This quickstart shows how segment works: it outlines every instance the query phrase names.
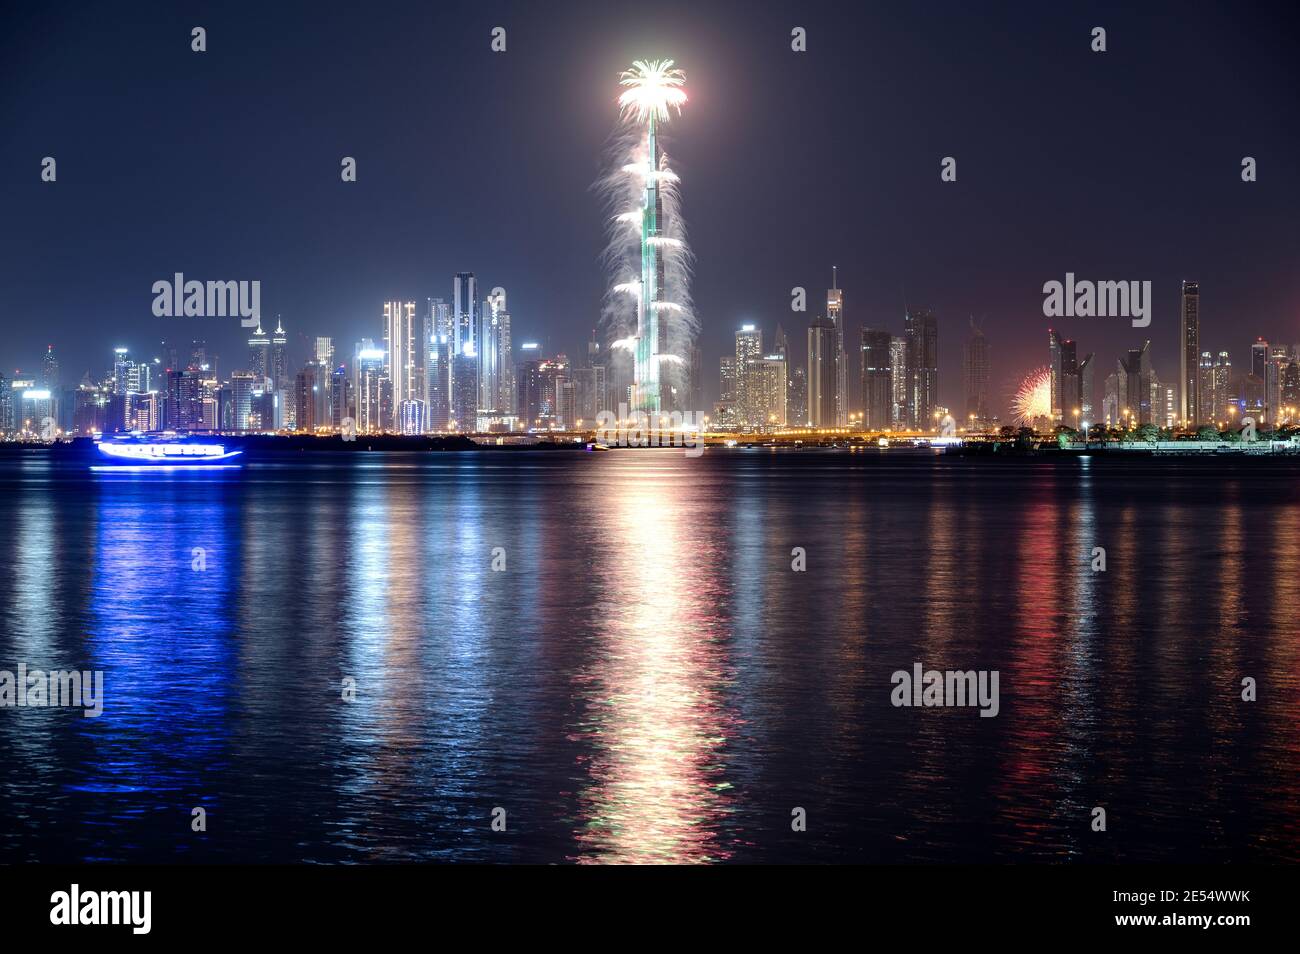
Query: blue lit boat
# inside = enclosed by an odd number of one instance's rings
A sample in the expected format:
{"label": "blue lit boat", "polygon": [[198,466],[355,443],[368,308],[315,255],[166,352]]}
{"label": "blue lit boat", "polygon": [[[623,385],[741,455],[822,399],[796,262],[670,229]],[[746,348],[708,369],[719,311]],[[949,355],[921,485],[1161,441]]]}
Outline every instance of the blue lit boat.
{"label": "blue lit boat", "polygon": [[99,466],[92,466],[91,470],[122,470],[225,469],[241,466],[233,460],[242,454],[242,450],[227,450],[224,444],[204,442],[172,436],[155,437],[130,434],[95,441],[101,460]]}

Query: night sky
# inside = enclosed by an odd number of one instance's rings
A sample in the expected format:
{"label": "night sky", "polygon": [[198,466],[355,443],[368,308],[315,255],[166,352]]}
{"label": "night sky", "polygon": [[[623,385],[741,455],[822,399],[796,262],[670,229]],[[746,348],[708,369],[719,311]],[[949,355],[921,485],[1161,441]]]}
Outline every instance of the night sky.
{"label": "night sky", "polygon": [[[515,336],[576,357],[600,313],[604,211],[592,188],[616,117],[617,74],[635,58],[671,57],[686,71],[690,103],[669,130],[697,267],[693,293],[704,328],[706,398],[717,398],[717,361],[741,321],[759,321],[768,341],[780,320],[802,361],[806,329],[838,264],[852,351],[863,324],[902,333],[905,301],[939,313],[942,403],[961,409],[961,346],[971,314],[981,319],[992,346],[995,410],[1026,371],[1048,359],[1041,285],[1072,270],[1080,279],[1153,281],[1154,323],[1141,331],[1124,319],[1062,319],[1055,323],[1108,373],[1120,351],[1151,337],[1159,376],[1176,380],[1179,280],[1201,281],[1202,349],[1229,350],[1240,367],[1255,336],[1300,344],[1300,136],[1297,14],[1266,4],[909,4],[695,3],[6,3],[0,17],[0,368],[36,373],[46,343],[56,345],[66,383],[106,369],[115,345],[152,357],[161,338],[207,338],[226,374],[245,363],[237,319],[154,318],[150,285],[179,271],[194,279],[260,279],[264,315],[282,314],[299,362],[314,335],[332,335],[342,355],[359,336],[379,337],[383,300],[451,297],[451,274],[464,269],[507,289]],[[791,314],[790,287],[809,289],[810,312]],[[340,182],[341,157],[357,157],[359,182]],[[208,53],[190,52],[191,27],[208,29]],[[41,157],[58,159],[58,183],[40,182]],[[940,182],[941,157],[957,157],[958,182]],[[808,53],[790,51],[791,27],[808,29]],[[1241,157],[1257,158],[1259,182],[1241,182]],[[1092,27],[1108,29],[1108,53],[1090,51]],[[507,53],[490,51],[491,28],[507,28]]]}

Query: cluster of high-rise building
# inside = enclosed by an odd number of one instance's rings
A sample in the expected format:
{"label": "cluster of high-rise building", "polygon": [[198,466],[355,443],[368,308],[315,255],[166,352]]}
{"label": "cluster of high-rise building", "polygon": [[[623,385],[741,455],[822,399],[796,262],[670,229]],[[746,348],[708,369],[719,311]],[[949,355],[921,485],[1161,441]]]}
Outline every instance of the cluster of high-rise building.
{"label": "cluster of high-rise building", "polygon": [[474,273],[455,274],[450,299],[431,298],[418,310],[415,301],[385,301],[375,321],[375,336],[357,341],[348,355],[337,354],[332,337],[316,337],[304,362],[295,365],[282,321],[268,334],[259,322],[248,338],[245,358],[223,378],[204,340],[163,342],[157,355],[143,359],[122,346],[113,350],[111,365],[97,378],[87,373],[76,387],[64,387],[52,345],[42,359],[40,375],[0,376],[0,433],[31,437],[135,431],[336,432],[351,426],[359,433],[415,434],[576,428],[594,425],[598,412],[614,405],[601,346],[592,338],[582,362],[572,364],[566,355],[543,356],[535,342],[514,348],[510,315],[503,290],[481,295]]}
{"label": "cluster of high-rise building", "polygon": [[[224,377],[204,339],[164,341],[155,355],[143,358],[120,346],[98,378],[87,373],[75,386],[63,380],[53,345],[41,356],[39,372],[0,376],[0,433],[30,437],[122,431],[337,432],[353,425],[357,433],[417,434],[585,429],[593,427],[600,412],[631,405],[632,382],[627,361],[612,359],[593,335],[580,359],[544,354],[535,342],[515,345],[504,291],[482,294],[474,273],[455,274],[450,299],[390,300],[377,309],[374,337],[361,339],[341,356],[330,337],[314,337],[305,361],[294,363],[282,321],[269,334],[258,324],[247,340],[246,358]],[[790,428],[934,432],[950,419],[938,398],[938,326],[933,310],[907,307],[901,335],[870,326],[860,330],[860,391],[850,396],[843,291],[834,272],[824,311],[808,324],[806,360],[796,360],[781,324],[769,344],[757,323],[742,324],[721,364],[721,390],[710,423],[714,429],[755,433]],[[1077,342],[1048,329],[1050,397],[1044,391],[1030,423],[1037,427],[1153,424],[1169,428],[1227,427],[1248,417],[1264,427],[1300,420],[1300,345],[1271,344],[1260,338],[1250,348],[1248,362],[1234,366],[1228,351],[1202,348],[1198,283],[1182,283],[1178,382],[1164,383],[1154,371],[1150,341],[1121,355],[1095,395],[1098,378],[1094,353],[1080,355]],[[973,319],[963,350],[964,418],[951,422],[965,430],[988,431],[999,425],[990,400],[990,345]],[[692,347],[684,394],[671,387],[662,393],[663,411],[698,408],[700,351]]]}
{"label": "cluster of high-rise building", "polygon": [[[807,328],[806,364],[793,361],[784,328],[778,324],[771,349],[764,349],[762,330],[749,322],[736,331],[734,352],[721,358],[721,396],[714,408],[713,425],[719,428],[752,432],[790,427],[825,429],[864,427],[873,430],[931,430],[947,410],[938,404],[938,328],[933,310],[908,308],[905,312],[903,336],[868,327],[861,332],[860,406],[849,392],[849,361],[845,346],[844,290],[839,286],[836,272],[827,293],[825,314],[816,314]],[[987,416],[988,365],[986,348],[976,384],[981,417]]]}
{"label": "cluster of high-rise building", "polygon": [[[1164,428],[1194,430],[1207,426],[1220,430],[1248,418],[1262,426],[1274,427],[1295,421],[1300,413],[1300,345],[1271,344],[1260,337],[1250,348],[1250,365],[1235,371],[1229,351],[1213,352],[1202,347],[1199,282],[1183,281],[1181,290],[1179,337],[1179,376],[1176,384],[1161,382],[1153,368],[1150,340],[1117,359],[1115,368],[1105,379],[1102,407],[1094,409],[1083,393],[1092,386],[1091,360],[1081,367],[1079,410],[1082,419],[1118,426],[1153,424]],[[1056,416],[1056,423],[1074,424],[1068,413]],[[1068,359],[1062,359],[1062,382],[1067,380]],[[1057,343],[1051,343],[1055,373]]]}

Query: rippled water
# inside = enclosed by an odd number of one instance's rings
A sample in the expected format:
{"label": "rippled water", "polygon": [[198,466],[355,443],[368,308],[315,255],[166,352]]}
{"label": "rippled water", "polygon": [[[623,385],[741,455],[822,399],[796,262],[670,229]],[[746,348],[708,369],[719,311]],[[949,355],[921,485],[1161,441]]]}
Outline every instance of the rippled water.
{"label": "rippled water", "polygon": [[[287,455],[250,462],[241,473],[105,475],[35,453],[0,459],[0,667],[103,669],[106,711],[96,720],[69,709],[0,709],[0,860],[395,861],[1297,861],[1300,851],[1300,461],[977,461],[895,453],[712,451],[695,460],[667,451]],[[1000,715],[982,719],[975,708],[893,708],[891,672],[925,668],[999,670]],[[192,808],[207,810],[207,833],[191,831]],[[1258,681],[1258,701],[1241,700],[1242,677]],[[1091,831],[1093,807],[1107,809],[1107,832]],[[1106,548],[1107,571],[1091,570],[1093,546]],[[791,571],[794,547],[806,550],[806,572]],[[506,831],[490,830],[495,807],[506,809]],[[793,809],[806,810],[807,831],[792,831]],[[356,680],[356,701],[341,698],[346,678]],[[504,548],[505,571],[492,571],[495,547]]]}

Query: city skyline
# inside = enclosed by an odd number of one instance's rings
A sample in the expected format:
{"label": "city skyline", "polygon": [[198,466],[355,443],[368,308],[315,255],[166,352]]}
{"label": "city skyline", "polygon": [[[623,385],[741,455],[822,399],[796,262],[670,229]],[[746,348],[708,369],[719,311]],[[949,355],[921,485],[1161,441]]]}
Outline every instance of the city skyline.
{"label": "city skyline", "polygon": [[[961,339],[973,315],[990,341],[989,395],[1000,417],[1024,372],[1040,364],[1041,282],[1068,270],[1153,281],[1153,327],[1140,337],[1122,321],[1068,319],[1051,323],[1100,356],[1120,354],[1150,338],[1160,379],[1179,381],[1180,282],[1204,283],[1204,350],[1241,351],[1252,337],[1290,341],[1300,306],[1295,276],[1280,265],[1299,251],[1289,217],[1298,186],[1283,171],[1297,135],[1288,83],[1251,85],[1248,96],[1235,95],[1242,61],[1270,76],[1290,68],[1279,47],[1220,33],[1214,57],[1176,72],[1180,99],[1160,99],[1177,59],[1151,37],[1170,26],[1118,8],[1101,12],[1114,39],[1100,81],[1054,75],[1043,91],[984,76],[974,91],[953,84],[958,72],[994,55],[1093,65],[1068,16],[1027,8],[1022,12],[1033,43],[1016,45],[974,12],[945,8],[949,31],[920,30],[909,11],[885,19],[859,11],[807,12],[808,52],[793,53],[782,13],[727,5],[644,23],[613,8],[585,18],[562,10],[551,21],[524,7],[513,8],[508,52],[493,54],[485,28],[455,10],[443,22],[448,35],[467,38],[426,70],[360,78],[341,108],[311,90],[301,108],[286,114],[279,94],[247,100],[247,128],[267,150],[232,137],[228,103],[248,94],[240,88],[203,89],[230,63],[239,20],[212,19],[213,44],[201,58],[181,43],[167,64],[175,90],[210,120],[181,135],[148,121],[150,75],[114,69],[101,49],[86,47],[83,69],[100,68],[133,109],[95,117],[74,104],[60,126],[12,99],[4,101],[18,146],[0,158],[1,269],[9,334],[0,346],[0,368],[30,372],[51,340],[67,369],[95,371],[104,346],[150,350],[159,338],[204,337],[227,356],[246,335],[235,323],[153,318],[147,310],[149,283],[180,268],[205,278],[247,277],[264,281],[264,317],[282,314],[298,352],[319,335],[343,342],[371,336],[374,302],[447,297],[444,275],[471,268],[509,292],[516,335],[540,342],[546,353],[579,353],[600,318],[606,216],[593,190],[616,109],[615,77],[637,56],[671,56],[690,73],[691,107],[671,130],[690,217],[706,408],[720,397],[714,369],[740,323],[786,327],[798,354],[832,266],[844,292],[845,388],[859,392],[856,339],[863,328],[895,327],[910,306],[934,309],[941,341],[938,404],[963,408]],[[1051,129],[980,131],[962,112],[974,95],[996,96],[1010,115],[1035,116],[1040,103],[1067,95],[1083,111],[1107,111],[1117,132],[1134,132],[1121,156]],[[849,100],[839,93],[838,63],[866,41],[880,89],[907,74],[906,96]],[[133,44],[166,47],[175,17],[157,23],[94,24],[129,54]],[[420,163],[379,148],[391,128],[429,142],[482,141],[470,151],[436,148]],[[539,111],[505,92],[543,71],[558,83],[551,100],[571,108]],[[591,56],[551,65],[538,42],[560,34],[593,39]],[[771,185],[760,237],[744,227],[754,175]],[[342,45],[336,27],[291,22],[310,52]],[[239,56],[281,71],[309,52],[240,48]],[[1162,147],[1172,131],[1195,121],[1197,144],[1172,160]],[[476,76],[461,97],[429,97],[429,82]],[[144,153],[125,146],[138,126],[164,138]],[[39,33],[85,45],[73,18]],[[165,203],[142,219],[132,211],[137,198],[154,188]],[[1213,27],[1213,12],[1173,23],[1179,35]],[[58,182],[40,182],[40,157],[59,158]],[[808,314],[790,312],[790,289],[808,290]],[[357,182],[339,182],[339,160],[356,158]],[[1245,325],[1248,341],[1216,340],[1216,330]],[[1258,159],[1258,181],[1241,182],[1240,159]],[[918,58],[946,66],[918,74],[900,69]],[[941,181],[941,159],[956,157],[957,181]],[[39,51],[4,48],[19,69]],[[361,26],[402,44],[389,22]],[[274,12],[270,31],[290,30],[290,14]],[[80,76],[51,76],[51,96]],[[85,239],[72,248],[59,239],[75,227]],[[742,65],[759,52],[767,59],[757,74]],[[1118,98],[1111,87],[1122,81],[1139,92]],[[833,136],[836,149],[814,148],[822,132]]]}
{"label": "city skyline", "polygon": [[[212,401],[218,387],[251,389],[229,416],[123,407],[106,429],[337,430],[343,417],[353,417],[365,432],[425,433],[591,426],[598,412],[636,406],[593,329],[587,348],[546,352],[530,341],[515,355],[504,290],[496,286],[481,299],[475,273],[454,275],[451,303],[432,297],[418,317],[415,301],[385,301],[378,336],[357,339],[336,362],[332,337],[297,334],[313,348],[305,358],[290,348],[281,314],[271,335],[257,321],[244,353],[222,363],[205,339],[163,341],[154,356],[120,346],[113,348],[113,366],[106,375],[62,376],[58,350],[47,344],[38,371],[1,375],[7,390],[7,413],[0,430],[19,430],[21,398],[39,400],[46,389],[63,433],[90,433],[74,422],[71,405],[81,403],[74,391],[91,386],[111,395],[160,393],[175,404],[168,371],[194,372],[193,399]],[[937,318],[930,309],[914,308],[904,315],[902,336],[863,326],[856,368],[844,346],[843,294],[834,269],[825,316],[815,314],[809,323],[807,360],[789,347],[783,324],[777,323],[772,349],[764,348],[764,328],[751,321],[738,326],[733,355],[724,355],[718,369],[718,400],[699,407],[678,400],[670,409],[711,416],[715,429],[753,431],[804,426],[923,431],[937,428],[941,417],[952,416],[962,429],[986,430],[1025,421],[1015,392],[1002,403],[989,395],[989,356],[998,350],[972,318],[966,340],[947,345],[962,350],[961,399],[949,405],[939,401]],[[1232,349],[1199,350],[1199,283],[1184,281],[1183,350],[1178,381],[1170,382],[1156,371],[1150,340],[1115,357],[1114,371],[1092,351],[1080,357],[1079,343],[1047,328],[1050,411],[1032,420],[1044,429],[1057,425],[1155,423],[1163,427],[1227,426],[1235,415],[1276,423],[1294,422],[1300,398],[1300,345],[1255,338],[1249,364],[1239,360],[1233,374]],[[533,417],[516,394],[539,360],[561,375],[561,393],[552,382],[540,417]],[[373,358],[382,374],[370,407],[359,406],[366,361]],[[248,416],[252,394],[274,391],[273,409]],[[686,372],[693,383],[709,375],[689,363],[703,360],[693,348]],[[1181,366],[1191,360],[1191,414]],[[846,374],[855,375],[856,390],[845,389]],[[336,377],[346,390],[334,395]],[[877,407],[888,391],[888,409]]]}

